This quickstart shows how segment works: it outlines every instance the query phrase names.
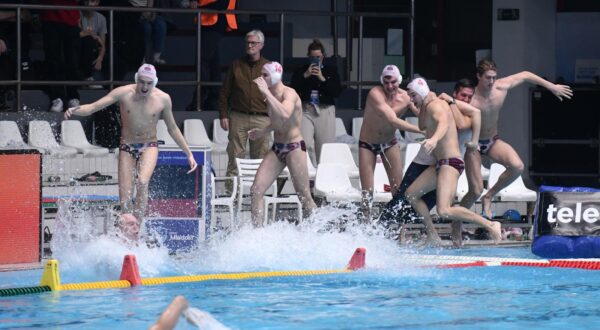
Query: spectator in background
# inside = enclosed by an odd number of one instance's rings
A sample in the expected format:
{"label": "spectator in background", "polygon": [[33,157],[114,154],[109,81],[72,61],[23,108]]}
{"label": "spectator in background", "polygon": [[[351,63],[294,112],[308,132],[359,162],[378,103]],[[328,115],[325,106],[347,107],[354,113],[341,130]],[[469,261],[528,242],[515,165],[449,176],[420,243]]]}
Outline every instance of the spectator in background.
{"label": "spectator in background", "polygon": [[[140,20],[144,33],[145,53],[144,62],[159,65],[165,64],[166,62],[161,56],[164,49],[167,27],[167,23],[164,16],[160,15],[156,12],[143,12],[141,15]],[[142,1],[138,0],[137,1],[131,0],[129,1],[137,7],[159,7],[160,0],[146,0]]]}
{"label": "spectator in background", "polygon": [[[0,11],[0,80],[16,80],[16,75],[17,51],[16,14],[15,10]],[[32,28],[32,19],[29,10],[22,10],[21,13],[21,57],[20,61],[21,65],[21,79],[26,80],[33,79],[33,71],[30,66],[29,53],[31,42],[30,35]],[[0,111],[9,110],[18,110],[14,107],[15,95],[15,91],[14,86],[6,85],[0,85]],[[22,1],[14,1],[18,4]]]}
{"label": "spectator in background", "polygon": [[[246,145],[250,130],[256,128],[262,129],[269,126],[270,122],[264,97],[253,80],[261,76],[261,71],[264,64],[268,63],[268,60],[261,56],[261,51],[264,45],[264,34],[259,30],[252,30],[246,34],[245,40],[246,46],[246,55],[232,62],[227,73],[220,92],[219,105],[220,124],[223,129],[229,131],[227,151],[229,159],[226,176],[237,176],[237,168],[235,158],[245,158],[246,152]],[[256,159],[263,158],[269,149],[269,134],[249,142],[251,158]]]}
{"label": "spectator in background", "polygon": [[[81,11],[80,26],[81,50],[80,69],[85,80],[94,81],[93,75],[94,71],[98,71],[102,70],[102,64],[106,51],[106,36],[107,30],[105,17],[101,14],[91,9]],[[84,0],[83,4],[94,8],[100,4],[100,0]],[[98,85],[90,85],[89,88],[102,88]]]}
{"label": "spectator in background", "polygon": [[[237,22],[234,14],[227,14],[203,13],[201,16],[201,56],[201,81],[217,82],[221,80],[221,73],[219,47],[220,41],[224,32],[229,31],[237,30]],[[190,2],[190,8],[195,9],[199,7],[203,9],[226,10],[234,10],[236,5],[236,0],[199,0]],[[217,109],[218,91],[218,87],[208,86],[203,87],[201,109]],[[197,91],[195,88],[193,98],[186,110],[193,111],[197,111]]]}
{"label": "spectator in background", "polygon": [[320,156],[321,148],[324,143],[331,143],[335,142],[335,105],[334,99],[340,95],[342,89],[339,74],[336,67],[332,66],[324,66],[323,61],[326,54],[323,44],[318,39],[314,39],[308,47],[309,62],[293,73],[291,87],[294,88],[301,98],[303,109],[302,135],[306,143],[308,153],[314,166],[316,167]]}
{"label": "spectator in background", "polygon": [[[45,10],[41,11],[41,16],[44,48],[48,80],[80,80],[79,67],[80,39],[79,34],[79,28],[80,12],[76,10],[60,10]],[[48,92],[51,102],[50,110],[56,112],[62,112],[64,106],[63,99],[68,101],[68,107],[75,107],[80,104],[77,86],[55,86],[49,86]],[[68,5],[75,6],[80,4],[75,0],[43,0],[41,4],[60,5]]]}
{"label": "spectator in background", "polygon": [[[140,12],[115,11],[114,14],[113,36],[114,40],[106,42],[108,47],[114,47],[114,80],[123,80],[127,72],[136,70],[143,61],[145,49],[142,24],[136,24],[140,19]],[[102,0],[102,6],[128,7],[147,7],[147,1],[121,0]],[[146,4],[142,6],[142,2]]]}

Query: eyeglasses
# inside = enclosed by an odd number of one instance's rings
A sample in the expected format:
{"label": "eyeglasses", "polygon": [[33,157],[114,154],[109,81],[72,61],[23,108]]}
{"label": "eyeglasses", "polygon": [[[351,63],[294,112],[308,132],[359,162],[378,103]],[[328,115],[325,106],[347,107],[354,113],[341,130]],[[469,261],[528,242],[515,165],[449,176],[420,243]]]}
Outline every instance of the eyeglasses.
{"label": "eyeglasses", "polygon": [[251,47],[254,47],[258,45],[259,44],[261,44],[261,42],[253,41],[246,41],[246,44]]}

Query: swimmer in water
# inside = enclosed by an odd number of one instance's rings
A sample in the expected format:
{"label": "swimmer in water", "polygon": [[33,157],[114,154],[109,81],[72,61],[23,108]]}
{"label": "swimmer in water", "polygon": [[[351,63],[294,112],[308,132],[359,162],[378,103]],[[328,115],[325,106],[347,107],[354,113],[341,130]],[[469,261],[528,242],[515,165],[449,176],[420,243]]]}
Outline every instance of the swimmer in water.
{"label": "swimmer in water", "polygon": [[149,64],[143,64],[135,75],[135,83],[115,88],[105,96],[93,103],[70,108],[64,113],[64,119],[70,119],[71,115],[88,116],[115,103],[119,102],[122,128],[120,140],[118,169],[120,206],[122,214],[132,214],[137,220],[140,227],[144,217],[148,198],[148,186],[158,158],[157,121],[162,117],[171,136],[187,156],[190,169],[187,173],[191,173],[196,169],[197,164],[188,145],[176,124],[172,111],[172,103],[169,95],[156,87],[158,80],[155,68]]}

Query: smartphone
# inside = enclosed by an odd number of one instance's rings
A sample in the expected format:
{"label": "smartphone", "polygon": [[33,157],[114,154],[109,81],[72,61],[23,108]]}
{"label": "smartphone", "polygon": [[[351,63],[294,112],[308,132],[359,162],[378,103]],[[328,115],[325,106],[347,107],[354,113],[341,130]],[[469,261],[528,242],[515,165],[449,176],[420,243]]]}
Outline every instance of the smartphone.
{"label": "smartphone", "polygon": [[311,56],[309,57],[310,63],[310,65],[318,65],[316,66],[320,65],[320,57],[316,56]]}

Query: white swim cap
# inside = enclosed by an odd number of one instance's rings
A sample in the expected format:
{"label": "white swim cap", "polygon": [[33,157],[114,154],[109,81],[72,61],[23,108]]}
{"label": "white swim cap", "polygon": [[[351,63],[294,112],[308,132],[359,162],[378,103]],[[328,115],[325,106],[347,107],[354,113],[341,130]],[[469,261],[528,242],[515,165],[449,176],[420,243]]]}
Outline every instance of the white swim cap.
{"label": "white swim cap", "polygon": [[384,77],[388,76],[393,77],[397,79],[397,83],[398,87],[401,84],[402,80],[402,76],[397,66],[393,65],[386,65],[383,70],[380,77],[380,81],[383,86],[384,84]]}
{"label": "white swim cap", "polygon": [[415,78],[408,84],[407,88],[411,91],[415,92],[423,98],[424,98],[429,94],[430,90],[426,81],[422,78]]}
{"label": "white swim cap", "polygon": [[138,70],[135,75],[134,78],[136,83],[138,83],[138,78],[142,76],[146,77],[151,79],[153,83],[153,87],[155,87],[158,81],[157,74],[156,70],[154,66],[150,64],[143,64]]}
{"label": "white swim cap", "polygon": [[265,64],[264,63],[263,69],[265,69],[269,74],[271,78],[271,83],[269,87],[275,85],[280,82],[282,77],[283,71],[283,69],[280,63],[273,61]]}

